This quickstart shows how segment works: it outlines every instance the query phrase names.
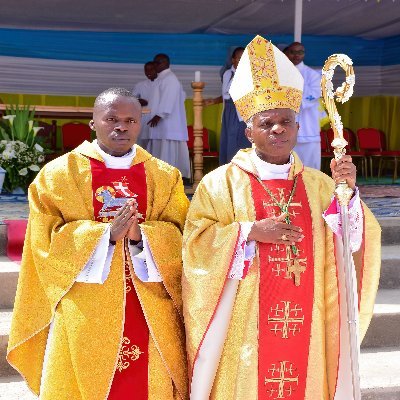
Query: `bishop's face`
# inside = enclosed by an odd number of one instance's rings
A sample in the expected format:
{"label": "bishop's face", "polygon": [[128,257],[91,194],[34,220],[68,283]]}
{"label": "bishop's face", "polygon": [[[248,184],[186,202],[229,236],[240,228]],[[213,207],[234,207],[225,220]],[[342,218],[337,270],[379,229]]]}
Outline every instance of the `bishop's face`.
{"label": "bishop's face", "polygon": [[101,149],[107,153],[114,156],[121,156],[127,153],[136,142],[140,132],[141,122],[141,110],[140,106],[134,99],[123,96],[116,96],[108,102],[99,105],[95,107],[92,120],[90,126],[95,130],[98,143]]}
{"label": "bishop's face", "polygon": [[247,137],[255,146],[257,155],[263,160],[273,164],[286,164],[289,160],[290,153],[296,144],[299,126],[295,119],[295,112],[290,109],[274,109],[272,110],[267,110],[255,115],[252,128],[246,128],[245,132]]}

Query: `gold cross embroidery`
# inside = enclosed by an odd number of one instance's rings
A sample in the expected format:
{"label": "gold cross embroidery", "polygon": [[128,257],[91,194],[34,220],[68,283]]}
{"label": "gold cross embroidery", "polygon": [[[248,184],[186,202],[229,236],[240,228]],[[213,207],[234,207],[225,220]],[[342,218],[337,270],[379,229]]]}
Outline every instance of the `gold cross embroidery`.
{"label": "gold cross embroidery", "polygon": [[274,328],[270,329],[277,335],[277,331],[282,333],[282,338],[285,339],[289,338],[288,332],[291,332],[294,337],[296,332],[300,332],[300,329],[296,326],[299,324],[303,324],[304,320],[304,315],[300,317],[298,314],[302,312],[302,308],[298,308],[298,304],[295,305],[294,308],[290,308],[291,302],[289,301],[281,301],[283,304],[283,308],[279,308],[277,303],[276,308],[271,307],[270,310],[271,313],[275,312],[275,315],[268,315],[268,323],[274,323]]}
{"label": "gold cross embroidery", "polygon": [[[275,276],[281,276],[281,272],[286,272],[285,277],[287,279],[291,279],[291,275],[293,274],[295,278],[295,285],[298,286],[300,285],[300,274],[306,271],[306,266],[307,258],[298,258],[292,257],[293,255],[292,251],[290,246],[286,246],[286,257],[276,257],[268,256],[268,261],[276,263],[272,268],[272,271],[275,272]],[[286,266],[283,270],[280,263],[285,263]]]}
{"label": "gold cross embroidery", "polygon": [[[295,382],[298,386],[299,375],[293,376],[294,369],[292,363],[289,364],[289,361],[279,361],[279,368],[276,367],[276,364],[272,364],[272,368],[267,371],[271,373],[270,377],[265,377],[265,385],[270,384],[267,390],[271,397],[277,392],[278,396],[275,399],[282,399],[286,397],[285,392],[287,393],[288,397],[292,394],[293,390],[292,386]],[[275,376],[275,372],[279,374],[278,376]],[[289,373],[289,376],[284,374]]]}
{"label": "gold cross embroidery", "polygon": [[295,284],[296,286],[300,286],[300,280],[301,276],[300,274],[305,272],[306,270],[306,265],[301,265],[306,263],[307,259],[301,259],[295,258],[290,266],[288,266],[287,273],[288,271],[289,279],[291,274],[293,274],[295,279]]}
{"label": "gold cross embroidery", "polygon": [[272,271],[277,273],[275,276],[280,276],[280,271],[281,273],[282,269],[280,265],[281,262],[286,264],[286,266],[284,271],[286,272],[286,277],[288,277],[288,269],[291,264],[292,264],[293,260],[291,251],[290,246],[286,246],[286,257],[274,257],[268,256],[268,261],[271,262],[277,262],[276,266],[277,268],[275,271],[273,266]]}

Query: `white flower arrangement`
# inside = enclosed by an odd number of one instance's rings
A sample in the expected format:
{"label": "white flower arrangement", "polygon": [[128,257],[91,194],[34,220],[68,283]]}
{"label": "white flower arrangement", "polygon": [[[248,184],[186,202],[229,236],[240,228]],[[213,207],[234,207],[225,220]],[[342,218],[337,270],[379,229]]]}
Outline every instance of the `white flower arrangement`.
{"label": "white flower arrangement", "polygon": [[41,127],[34,127],[33,115],[34,111],[29,110],[29,107],[20,108],[16,106],[8,110],[6,115],[2,118],[7,121],[0,126],[0,165],[6,172],[4,187],[7,191],[12,191],[19,186],[26,190],[30,183],[34,178],[45,160],[44,150],[36,141],[36,136]]}

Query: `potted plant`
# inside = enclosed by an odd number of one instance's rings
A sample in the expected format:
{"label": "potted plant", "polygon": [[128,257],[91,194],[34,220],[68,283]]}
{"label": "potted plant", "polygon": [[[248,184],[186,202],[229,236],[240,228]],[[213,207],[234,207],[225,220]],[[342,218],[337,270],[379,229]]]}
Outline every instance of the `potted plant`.
{"label": "potted plant", "polygon": [[37,143],[36,136],[38,131],[43,128],[34,126],[34,111],[27,106],[21,106],[15,105],[7,108],[0,127],[0,167],[6,171],[3,188],[10,192],[16,191],[18,187],[24,194],[45,160],[43,148]]}

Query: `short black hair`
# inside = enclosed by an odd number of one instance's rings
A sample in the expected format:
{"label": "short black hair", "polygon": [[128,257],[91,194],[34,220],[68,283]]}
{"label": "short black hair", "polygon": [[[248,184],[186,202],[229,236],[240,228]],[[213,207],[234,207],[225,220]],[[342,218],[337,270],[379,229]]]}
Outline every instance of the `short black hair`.
{"label": "short black hair", "polygon": [[244,53],[245,49],[244,47],[237,47],[233,50],[232,54],[232,58],[235,58],[236,54],[241,51],[243,51]]}
{"label": "short black hair", "polygon": [[145,63],[144,66],[144,67],[148,66],[152,65],[150,66],[155,66],[155,65],[154,61],[149,61]]}
{"label": "short black hair", "polygon": [[169,65],[170,63],[170,59],[168,55],[163,53],[160,53],[154,56],[154,60],[158,58],[165,62]]}
{"label": "short black hair", "polygon": [[301,45],[304,49],[305,46],[300,42],[294,41],[296,42],[292,42],[288,47],[287,45],[287,49],[289,49],[293,46],[297,45]]}
{"label": "short black hair", "polygon": [[94,107],[100,106],[108,103],[116,97],[118,97],[118,96],[131,98],[134,102],[138,102],[137,103],[140,108],[140,104],[137,98],[133,93],[134,92],[124,88],[114,87],[105,90],[97,96],[94,103]]}

